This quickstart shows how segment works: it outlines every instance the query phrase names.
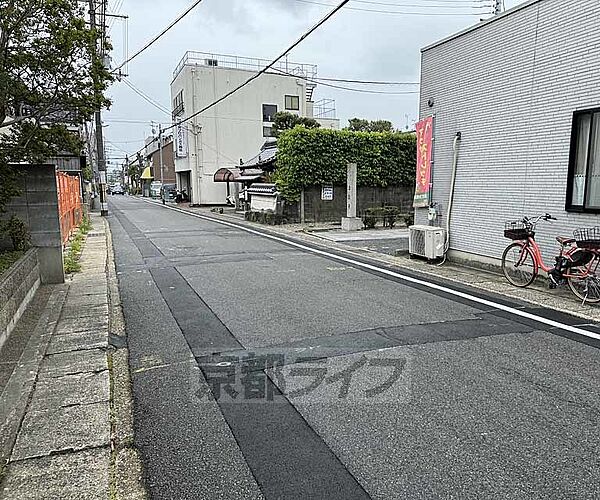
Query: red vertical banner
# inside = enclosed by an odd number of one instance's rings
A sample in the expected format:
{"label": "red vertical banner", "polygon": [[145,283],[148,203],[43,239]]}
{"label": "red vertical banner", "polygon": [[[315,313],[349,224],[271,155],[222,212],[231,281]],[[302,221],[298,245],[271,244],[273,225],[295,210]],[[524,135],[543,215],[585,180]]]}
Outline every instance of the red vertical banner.
{"label": "red vertical banner", "polygon": [[416,123],[417,149],[416,186],[413,207],[417,208],[422,207],[427,207],[429,204],[429,198],[431,186],[431,165],[433,141],[433,115]]}

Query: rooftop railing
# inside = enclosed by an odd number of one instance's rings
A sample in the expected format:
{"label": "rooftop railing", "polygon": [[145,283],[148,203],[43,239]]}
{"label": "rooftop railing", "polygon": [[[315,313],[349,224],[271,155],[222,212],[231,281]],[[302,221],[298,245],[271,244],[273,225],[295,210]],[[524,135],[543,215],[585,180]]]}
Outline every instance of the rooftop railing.
{"label": "rooftop railing", "polygon": [[[196,65],[253,71],[259,71],[265,68],[271,61],[264,59],[239,56],[209,53],[192,51],[187,51],[173,72],[173,78],[176,78],[183,68],[188,65]],[[277,61],[272,67],[278,72],[305,78],[313,78],[317,76],[317,66],[312,64],[307,64],[291,62],[286,57]]]}
{"label": "rooftop railing", "polygon": [[336,119],[336,103],[334,99],[322,99],[315,102],[313,106],[313,118],[323,118]]}

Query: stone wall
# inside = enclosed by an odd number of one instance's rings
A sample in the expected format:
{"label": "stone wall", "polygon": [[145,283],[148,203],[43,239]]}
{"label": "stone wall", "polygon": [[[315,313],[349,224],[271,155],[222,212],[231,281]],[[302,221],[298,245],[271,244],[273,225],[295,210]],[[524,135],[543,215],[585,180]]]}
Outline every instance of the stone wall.
{"label": "stone wall", "polygon": [[4,343],[39,286],[41,281],[38,260],[37,249],[30,249],[30,250],[6,272],[0,278],[0,347]]}

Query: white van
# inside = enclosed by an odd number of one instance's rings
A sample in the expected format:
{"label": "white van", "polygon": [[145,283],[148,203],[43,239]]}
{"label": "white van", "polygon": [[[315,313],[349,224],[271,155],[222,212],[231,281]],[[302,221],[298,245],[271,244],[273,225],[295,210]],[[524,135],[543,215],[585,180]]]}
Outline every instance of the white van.
{"label": "white van", "polygon": [[159,198],[160,196],[162,186],[162,182],[160,181],[152,181],[150,185],[150,196],[153,198]]}

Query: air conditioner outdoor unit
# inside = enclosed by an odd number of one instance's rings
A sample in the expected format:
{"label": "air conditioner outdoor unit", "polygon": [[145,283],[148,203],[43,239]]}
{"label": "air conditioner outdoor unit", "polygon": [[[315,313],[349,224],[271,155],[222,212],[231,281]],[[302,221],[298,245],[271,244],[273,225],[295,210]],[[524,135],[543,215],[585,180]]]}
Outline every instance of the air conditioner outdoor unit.
{"label": "air conditioner outdoor unit", "polygon": [[443,257],[445,244],[445,230],[439,227],[420,225],[414,225],[409,227],[409,254],[422,257],[429,259],[434,259]]}

